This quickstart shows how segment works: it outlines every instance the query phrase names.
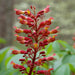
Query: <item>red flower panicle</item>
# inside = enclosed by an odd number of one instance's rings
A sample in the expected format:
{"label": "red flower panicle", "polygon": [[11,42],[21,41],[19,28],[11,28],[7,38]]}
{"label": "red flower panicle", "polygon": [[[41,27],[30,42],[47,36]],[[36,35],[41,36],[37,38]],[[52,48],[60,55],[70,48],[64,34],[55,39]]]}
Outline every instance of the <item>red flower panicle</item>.
{"label": "red flower panicle", "polygon": [[[54,42],[55,40],[56,35],[57,37],[56,33],[60,32],[58,30],[59,27],[58,26],[54,29],[53,29],[50,31],[49,32],[49,28],[52,23],[53,18],[51,17],[48,19],[39,23],[38,22],[41,18],[42,14],[43,16],[44,14],[49,12],[50,11],[49,6],[50,8],[49,4],[46,8],[36,13],[35,10],[37,9],[33,6],[30,7],[33,12],[33,15],[32,12],[28,9],[24,11],[16,9],[15,10],[17,15],[19,15],[18,20],[19,18],[19,22],[23,25],[27,25],[29,28],[30,29],[25,29],[14,27],[15,28],[15,32],[18,34],[15,34],[16,38],[17,41],[21,44],[23,44],[28,47],[27,50],[18,50],[10,49],[12,50],[12,54],[16,55],[18,54],[22,54],[24,58],[21,59],[20,57],[19,61],[21,62],[21,65],[17,64],[12,61],[11,60],[11,64],[12,64],[14,69],[20,69],[18,70],[22,73],[26,73],[27,75],[31,75],[33,73],[34,75],[38,74],[51,75],[51,70],[53,70],[53,68],[51,68],[47,70],[37,70],[39,71],[33,70],[36,68],[34,67],[41,66],[44,64],[42,63],[46,63],[46,62],[55,60],[54,56],[55,54],[51,56],[47,57],[46,56],[45,51],[39,51],[43,48],[44,49],[46,45],[47,45],[51,42]],[[28,37],[18,35],[21,33],[25,33],[27,36]],[[27,68],[23,67],[26,65],[28,68],[29,66],[29,71],[28,73]],[[37,57],[37,53],[39,52],[39,54]],[[49,35],[52,34],[52,36]]]}

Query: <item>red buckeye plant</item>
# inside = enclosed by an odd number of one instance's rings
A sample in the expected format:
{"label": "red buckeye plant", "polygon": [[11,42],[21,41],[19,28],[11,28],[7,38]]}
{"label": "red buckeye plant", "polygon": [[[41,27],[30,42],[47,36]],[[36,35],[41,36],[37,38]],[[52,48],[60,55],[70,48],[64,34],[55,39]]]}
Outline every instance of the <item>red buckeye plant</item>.
{"label": "red buckeye plant", "polygon": [[[59,26],[56,27],[56,28],[49,31],[49,28],[52,23],[53,18],[51,17],[48,19],[44,21],[40,22],[40,21],[45,14],[46,13],[48,13],[50,11],[49,6],[50,8],[49,4],[46,8],[36,13],[36,8],[34,6],[30,6],[30,7],[33,12],[32,12],[28,9],[24,11],[16,9],[15,8],[16,14],[17,15],[19,15],[18,20],[19,18],[19,21],[21,24],[26,26],[26,24],[29,28],[30,29],[25,29],[17,28],[15,25],[14,29],[15,28],[16,35],[15,33],[16,39],[17,41],[22,44],[26,44],[25,45],[27,48],[27,50],[20,50],[10,49],[12,50],[12,54],[17,55],[17,54],[21,54],[23,55],[23,59],[19,59],[20,62],[21,60],[21,65],[17,64],[16,64],[14,60],[10,62],[12,63],[10,64],[12,64],[14,69],[19,69],[19,70],[22,74],[33,75],[31,74],[36,75],[42,74],[47,75],[51,75],[51,70],[53,70],[53,68],[49,68],[48,70],[36,70],[37,65],[39,67],[43,65],[45,63],[49,61],[55,60],[54,56],[56,55],[54,54],[51,56],[47,57],[45,53],[46,53],[44,49],[44,51],[41,50],[46,48],[44,47],[50,43],[55,41],[56,33],[58,33],[58,30]],[[20,34],[23,33],[27,34],[27,38],[26,36],[22,36],[18,35]],[[28,67],[29,67],[29,71],[28,73],[27,68]],[[38,52],[39,54],[37,57]],[[26,64],[27,67],[25,67]]]}

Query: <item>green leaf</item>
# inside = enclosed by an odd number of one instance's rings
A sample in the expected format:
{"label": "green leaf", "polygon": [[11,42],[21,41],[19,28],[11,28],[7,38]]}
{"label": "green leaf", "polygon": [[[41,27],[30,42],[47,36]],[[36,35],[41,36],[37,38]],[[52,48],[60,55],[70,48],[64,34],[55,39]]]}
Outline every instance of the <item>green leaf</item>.
{"label": "green leaf", "polygon": [[45,49],[46,51],[46,55],[49,55],[53,48],[52,47],[52,43],[51,43],[47,45]]}
{"label": "green leaf", "polygon": [[64,57],[62,61],[62,63],[75,63],[75,59],[74,61],[75,57],[75,55],[68,55],[64,56]]}
{"label": "green leaf", "polygon": [[74,48],[71,46],[66,42],[61,40],[57,40],[65,49],[66,47],[66,51],[75,52]]}
{"label": "green leaf", "polygon": [[56,41],[52,43],[54,44],[52,46],[54,51],[55,50],[56,52],[60,51],[60,46],[58,42]]}
{"label": "green leaf", "polygon": [[61,65],[54,73],[54,75],[70,75],[70,69],[68,65],[69,64],[63,64],[65,65]]}
{"label": "green leaf", "polygon": [[62,66],[62,58],[54,62],[54,67],[55,71],[61,64]]}
{"label": "green leaf", "polygon": [[2,61],[6,59],[4,59],[6,55],[6,54],[10,48],[11,47],[7,47],[2,49],[1,48],[0,54],[0,58],[1,56],[0,61],[1,63]]}
{"label": "green leaf", "polygon": [[75,62],[74,58],[75,60],[75,55],[68,55],[64,56],[64,57],[62,61],[62,63],[66,63],[69,64],[71,71],[75,72]]}
{"label": "green leaf", "polygon": [[44,68],[49,69],[48,63],[45,63],[40,67]]}
{"label": "green leaf", "polygon": [[72,64],[69,64],[71,71],[75,73],[75,63],[70,63]]}

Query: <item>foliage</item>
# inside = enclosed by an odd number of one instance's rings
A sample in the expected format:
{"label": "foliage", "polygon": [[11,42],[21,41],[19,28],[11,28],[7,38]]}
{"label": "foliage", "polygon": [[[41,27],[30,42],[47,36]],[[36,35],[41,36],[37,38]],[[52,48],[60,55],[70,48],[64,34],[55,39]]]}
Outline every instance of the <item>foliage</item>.
{"label": "foliage", "polygon": [[[54,75],[61,75],[59,74],[64,75],[71,75],[71,72],[74,72],[75,74],[75,59],[74,61],[75,57],[75,49],[71,48],[73,47],[71,46],[66,42],[61,40],[58,40],[53,43],[50,43],[50,44],[46,46],[45,51],[46,49],[46,55],[49,56],[51,54],[56,53],[56,57],[55,55],[56,60],[54,64],[52,61],[52,64],[52,65],[54,68],[54,72],[51,73]],[[14,70],[11,65],[10,63],[12,60],[16,60],[14,61],[19,64],[21,63],[17,60],[15,59],[18,59],[22,57],[21,55],[16,55],[16,56],[9,54],[12,52],[8,50],[11,48],[9,47],[5,47],[7,48],[3,48],[0,52],[0,74],[3,75],[22,75],[17,71],[19,70]],[[47,68],[48,69],[50,67],[51,63],[46,63],[44,64],[42,64],[44,65],[39,67],[41,68],[37,67],[36,70],[41,69]],[[58,51],[53,49],[57,48],[56,49],[58,48]],[[56,42],[57,44],[54,46],[53,46]],[[62,46],[63,50],[61,48]],[[26,69],[29,70],[29,69],[30,68]],[[18,48],[13,48],[16,49]],[[49,64],[50,64],[50,65],[50,66],[48,65]],[[52,51],[53,50],[55,51]]]}
{"label": "foliage", "polygon": [[2,38],[0,38],[0,44],[5,44],[6,42],[6,40]]}
{"label": "foliage", "polygon": [[[7,47],[0,50],[0,75],[14,75],[18,74],[18,71],[16,70],[12,70],[11,68],[7,69],[7,65],[10,59],[12,59],[13,55],[9,54],[11,53],[10,48],[12,47]],[[17,49],[16,47],[15,49]]]}

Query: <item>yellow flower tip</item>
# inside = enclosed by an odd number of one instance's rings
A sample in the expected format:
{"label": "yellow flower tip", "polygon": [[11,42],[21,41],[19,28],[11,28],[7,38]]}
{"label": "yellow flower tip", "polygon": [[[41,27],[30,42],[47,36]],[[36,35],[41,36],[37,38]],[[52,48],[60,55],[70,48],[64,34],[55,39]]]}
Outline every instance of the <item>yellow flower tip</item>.
{"label": "yellow flower tip", "polygon": [[38,48],[38,44],[36,43],[32,44],[34,45],[34,48]]}
{"label": "yellow flower tip", "polygon": [[31,11],[27,10],[27,13],[30,14],[30,12]]}
{"label": "yellow flower tip", "polygon": [[54,38],[58,35],[54,35],[53,38]]}

